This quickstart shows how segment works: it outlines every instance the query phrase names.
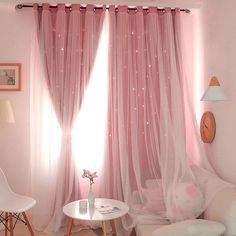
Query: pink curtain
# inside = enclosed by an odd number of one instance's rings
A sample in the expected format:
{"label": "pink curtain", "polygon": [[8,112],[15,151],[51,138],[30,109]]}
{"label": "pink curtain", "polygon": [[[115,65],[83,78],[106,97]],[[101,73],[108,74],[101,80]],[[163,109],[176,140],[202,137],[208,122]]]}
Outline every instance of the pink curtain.
{"label": "pink curtain", "polygon": [[[199,173],[195,175],[190,166],[196,163],[191,155],[191,146],[196,146],[200,154],[198,159],[207,161],[206,157],[201,150],[195,118],[191,109],[190,99],[187,89],[187,78],[184,74],[182,56],[181,11],[177,9],[173,11],[169,7],[160,12],[156,7],[150,7],[148,11],[138,6],[136,10],[128,10],[128,6],[119,6],[116,12],[114,6],[110,6],[109,11],[110,32],[109,75],[109,99],[107,161],[109,167],[107,174],[110,180],[109,195],[119,199],[123,199],[133,207],[134,201],[133,192],[137,190],[144,204],[139,213],[147,212],[158,214],[173,222],[198,217],[202,212],[214,194],[225,185],[220,181],[209,181],[214,185],[210,194],[205,192],[206,188],[203,182],[198,180]],[[155,179],[155,187],[151,188],[145,197],[145,187],[150,179]],[[160,193],[149,203],[148,199],[153,194],[153,190]],[[157,200],[160,194],[164,195],[162,201]],[[128,222],[124,220],[125,225],[128,229]],[[156,210],[158,203],[161,207]],[[192,139],[192,144],[187,140]],[[191,202],[191,207],[187,204]]]}
{"label": "pink curtain", "polygon": [[[81,11],[79,4],[73,4],[70,11],[65,8],[65,4],[59,4],[56,9],[51,9],[49,4],[43,4],[43,9],[39,8],[35,3],[35,9],[36,19],[38,26],[38,39],[42,56],[42,65],[49,95],[61,132],[61,141],[59,147],[58,157],[49,169],[54,168],[53,183],[51,186],[54,190],[48,200],[52,202],[51,209],[48,209],[51,219],[46,231],[56,234],[61,226],[63,217],[62,209],[66,202],[81,198],[81,190],[79,187],[79,178],[75,168],[76,164],[72,156],[72,130],[79,111],[90,76],[94,61],[104,15],[104,9],[94,10],[94,6],[88,4],[86,9]],[[38,209],[44,202],[39,199],[38,204]]]}
{"label": "pink curtain", "polygon": [[[210,169],[209,165],[199,143],[197,126],[194,122],[194,116],[189,101],[191,96],[187,91],[187,79],[183,69],[185,65],[182,61],[182,54],[181,13],[179,9],[173,10],[167,8],[163,11],[159,11],[156,7],[150,7],[148,11],[139,6],[136,10],[128,10],[128,6],[119,6],[117,11],[114,6],[110,6],[108,14],[109,32],[109,42],[106,46],[109,51],[108,69],[109,73],[107,138],[105,159],[100,161],[101,169],[95,182],[94,189],[96,197],[108,197],[123,200],[130,205],[131,213],[134,209],[141,214],[146,213],[160,216],[171,221],[177,221],[189,218],[194,218],[200,215],[209,201],[222,186],[214,176],[203,171],[199,168],[192,170],[191,165],[197,163],[192,155],[194,146],[198,152],[200,162]],[[80,182],[81,174],[76,172],[76,167],[80,166],[85,157],[80,155],[76,162],[72,157],[71,140],[71,132],[80,109],[93,65],[104,15],[102,10],[94,10],[94,6],[88,5],[85,11],[81,11],[79,4],[72,5],[72,11],[67,11],[64,4],[59,4],[56,10],[49,9],[48,5],[44,3],[42,11],[36,8],[37,22],[39,27],[38,38],[41,48],[41,56],[39,61],[32,55],[32,63],[36,67],[33,73],[31,108],[32,116],[31,128],[32,136],[32,167],[33,192],[38,203],[35,208],[34,221],[40,230],[44,229],[55,236],[62,222],[62,207],[67,202],[84,196],[83,187]],[[184,203],[193,201],[182,197],[183,186],[191,198],[203,193],[205,198],[203,204],[198,204],[198,209],[194,211],[185,211],[184,206],[178,199],[185,199]],[[128,231],[120,233],[125,236],[133,224],[128,218],[122,218],[123,224]],[[136,190],[142,201],[141,208],[137,209],[134,204],[134,194]],[[149,196],[155,196],[151,202],[146,201]],[[92,162],[96,165],[96,157],[92,157]],[[95,148],[88,143],[87,149]],[[154,185],[150,183],[149,179],[154,179]],[[147,193],[146,186],[151,186]],[[102,61],[104,57],[97,59]],[[207,176],[207,180],[201,176]],[[159,195],[153,195],[154,191]],[[180,193],[175,190],[179,189]]]}

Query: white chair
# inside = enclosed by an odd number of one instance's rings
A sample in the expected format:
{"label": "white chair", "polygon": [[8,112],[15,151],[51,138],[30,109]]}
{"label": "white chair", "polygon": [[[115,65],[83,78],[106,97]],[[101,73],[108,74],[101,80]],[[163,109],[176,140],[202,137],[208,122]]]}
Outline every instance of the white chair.
{"label": "white chair", "polygon": [[[26,224],[31,235],[34,236],[34,234],[27,217],[25,212],[30,209],[36,204],[36,200],[29,197],[17,194],[12,191],[3,172],[0,167],[0,212],[2,212],[0,216],[0,223],[2,223],[5,227],[5,236],[9,235],[8,234],[8,230],[10,232],[10,236],[13,236],[13,232],[16,224],[18,220],[23,222]],[[22,220],[21,215],[22,213],[23,218]],[[15,222],[13,222],[13,217],[14,219]]]}

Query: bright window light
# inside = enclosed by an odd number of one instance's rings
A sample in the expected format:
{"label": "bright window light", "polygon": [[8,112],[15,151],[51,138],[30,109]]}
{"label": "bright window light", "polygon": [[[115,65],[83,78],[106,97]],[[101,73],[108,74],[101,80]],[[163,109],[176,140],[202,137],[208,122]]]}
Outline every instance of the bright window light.
{"label": "bright window light", "polygon": [[51,166],[52,164],[53,163],[58,161],[58,158],[60,154],[61,139],[62,135],[61,129],[59,123],[58,123],[56,115],[52,105],[48,101],[49,98],[45,99],[43,99],[43,104],[44,102],[42,113],[42,152],[44,157],[45,165],[46,166]]}
{"label": "bright window light", "polygon": [[90,79],[81,107],[75,126],[73,130],[72,138],[73,146],[73,155],[75,159],[76,167],[77,171],[81,174],[83,169],[87,169],[93,171],[99,171],[103,163],[105,140],[106,140],[105,136],[107,119],[107,111],[108,84],[108,51],[107,47],[108,43],[108,21],[106,15],[100,38],[96,57],[94,65]]}

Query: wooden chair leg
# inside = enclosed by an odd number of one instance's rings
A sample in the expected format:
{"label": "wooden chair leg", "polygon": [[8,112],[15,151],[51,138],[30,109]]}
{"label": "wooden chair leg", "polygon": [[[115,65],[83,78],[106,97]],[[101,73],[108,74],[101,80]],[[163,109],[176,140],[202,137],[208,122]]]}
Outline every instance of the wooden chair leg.
{"label": "wooden chair leg", "polygon": [[30,232],[31,236],[34,236],[34,233],[28,219],[25,212],[22,212],[22,214],[24,218],[24,219],[26,222],[28,229]]}
{"label": "wooden chair leg", "polygon": [[9,223],[8,218],[8,212],[6,212],[5,215],[5,236],[9,235],[8,234],[8,221]]}
{"label": "wooden chair leg", "polygon": [[9,226],[10,232],[10,236],[13,236],[13,224],[12,213],[9,213],[9,218],[10,228]]}

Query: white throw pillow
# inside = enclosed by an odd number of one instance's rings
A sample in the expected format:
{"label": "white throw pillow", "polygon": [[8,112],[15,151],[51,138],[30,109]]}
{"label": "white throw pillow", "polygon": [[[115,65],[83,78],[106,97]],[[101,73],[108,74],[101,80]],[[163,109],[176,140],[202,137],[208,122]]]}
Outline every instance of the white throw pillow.
{"label": "white throw pillow", "polygon": [[174,220],[172,221],[178,222],[176,221],[181,221],[189,219],[194,219],[198,217],[202,212],[203,211],[204,199],[203,194],[200,189],[200,188],[195,185],[194,183],[188,182],[183,182],[176,185],[173,196],[173,201],[172,216],[174,216]]}
{"label": "white throw pillow", "polygon": [[195,219],[193,220],[188,220],[176,223],[170,224],[171,225],[161,227],[155,230],[152,234],[152,236],[220,236],[225,230],[225,226],[222,224],[217,222],[200,219]]}

